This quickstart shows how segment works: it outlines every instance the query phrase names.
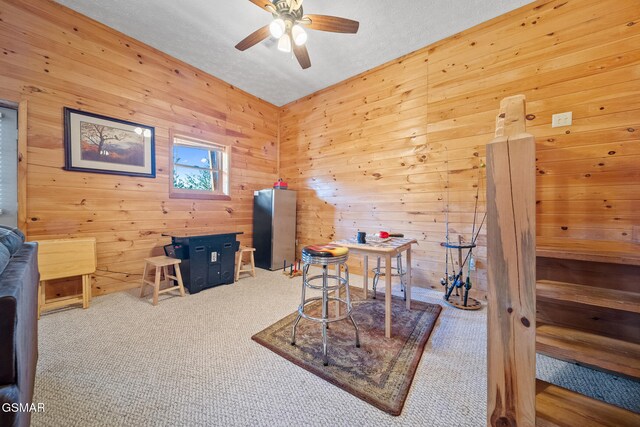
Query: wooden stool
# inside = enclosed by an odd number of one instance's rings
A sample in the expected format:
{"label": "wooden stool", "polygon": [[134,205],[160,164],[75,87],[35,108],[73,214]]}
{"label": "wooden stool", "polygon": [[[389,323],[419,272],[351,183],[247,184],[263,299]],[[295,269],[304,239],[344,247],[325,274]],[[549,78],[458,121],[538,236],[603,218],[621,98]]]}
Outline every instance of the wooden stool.
{"label": "wooden stool", "polygon": [[[180,292],[180,296],[185,296],[184,287],[179,265],[181,260],[165,256],[158,256],[156,257],[146,258],[145,263],[140,291],[140,298],[144,297],[144,290],[146,285],[154,286],[153,299],[153,306],[157,305],[159,293],[160,294],[168,292],[178,289]],[[170,280],[175,280],[177,283],[177,287],[171,286],[167,288],[160,290],[161,277],[162,273],[164,276],[164,283],[170,284]],[[155,276],[154,281],[147,280],[148,266],[155,267]],[[174,275],[169,275],[169,266],[174,266]]]}
{"label": "wooden stool", "polygon": [[[236,262],[236,267],[235,280],[236,282],[239,278],[240,273],[245,273],[243,272],[250,273],[254,277],[256,276],[255,269],[255,265],[254,256],[255,248],[240,247],[238,251]],[[244,262],[244,253],[246,252],[250,253],[250,260],[251,268],[242,269]]]}

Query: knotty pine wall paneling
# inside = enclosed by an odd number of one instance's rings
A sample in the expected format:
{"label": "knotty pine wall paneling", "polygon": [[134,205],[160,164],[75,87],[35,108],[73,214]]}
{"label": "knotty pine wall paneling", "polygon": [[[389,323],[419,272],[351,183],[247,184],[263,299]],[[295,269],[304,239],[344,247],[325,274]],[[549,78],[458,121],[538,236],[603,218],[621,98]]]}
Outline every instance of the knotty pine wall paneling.
{"label": "knotty pine wall paneling", "polygon": [[[93,293],[97,295],[138,286],[145,257],[159,254],[169,239],[160,235],[168,230],[221,231],[232,230],[245,232],[240,238],[245,244],[252,244],[252,191],[272,185],[277,177],[277,156],[278,108],[243,92],[205,73],[49,0],[21,1],[0,0],[0,99],[28,101],[28,134],[27,211],[29,240],[93,236],[97,238],[98,270],[93,281]],[[63,110],[65,106],[154,126],[156,130],[156,179],[64,171],[63,132]],[[168,188],[170,176],[168,142],[170,128],[180,133],[231,145],[231,201],[169,199]],[[48,287],[53,293],[49,297],[74,291],[75,282]]]}
{"label": "knotty pine wall paneling", "polygon": [[[472,227],[475,195],[479,187],[481,213],[485,210],[484,146],[492,140],[500,99],[522,93],[527,97],[528,129],[537,139],[537,232],[538,236],[630,241],[640,219],[640,93],[640,10],[637,0],[540,0],[283,107],[280,118],[281,174],[300,193],[298,211],[298,246],[354,236],[357,230],[402,232],[419,240],[414,257],[415,285],[440,289],[439,280],[444,270],[444,250],[438,246],[445,236],[445,213],[448,199],[451,239],[460,235],[469,240]],[[483,231],[476,253],[478,270],[474,275],[477,297],[486,294],[486,239]],[[551,128],[551,114],[573,111],[572,127]],[[359,262],[354,259],[352,265],[358,272]]]}

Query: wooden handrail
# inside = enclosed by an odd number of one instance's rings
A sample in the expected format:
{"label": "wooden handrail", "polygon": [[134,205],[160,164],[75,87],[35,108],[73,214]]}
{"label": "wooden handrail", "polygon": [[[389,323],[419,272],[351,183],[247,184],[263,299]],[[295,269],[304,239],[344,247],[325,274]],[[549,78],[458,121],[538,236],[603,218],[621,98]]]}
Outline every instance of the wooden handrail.
{"label": "wooden handrail", "polygon": [[487,424],[493,426],[534,427],[536,418],[535,324],[536,308],[535,281],[536,260],[535,191],[535,142],[533,136],[525,133],[525,96],[519,95],[501,100],[499,115],[496,122],[496,137],[487,147],[487,247],[488,269],[488,336],[487,349],[488,371],[488,397]]}

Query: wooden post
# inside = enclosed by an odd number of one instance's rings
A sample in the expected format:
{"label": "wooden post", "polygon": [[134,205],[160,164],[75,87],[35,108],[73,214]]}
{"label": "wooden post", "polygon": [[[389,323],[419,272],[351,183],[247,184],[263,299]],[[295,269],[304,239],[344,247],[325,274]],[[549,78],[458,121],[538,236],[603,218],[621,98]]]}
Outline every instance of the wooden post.
{"label": "wooden post", "polygon": [[535,427],[535,317],[536,313],[535,302],[536,230],[535,221],[535,142],[533,136],[525,133],[525,96],[519,95],[503,99],[496,129],[496,137],[487,147],[487,247],[488,269],[488,337],[487,348],[488,370],[488,398],[487,423],[492,426]]}
{"label": "wooden post", "polygon": [[27,144],[28,129],[27,120],[27,100],[20,100],[18,107],[18,175],[17,179],[18,187],[18,202],[17,213],[18,227],[25,235],[28,239],[27,204],[27,153],[28,149]]}
{"label": "wooden post", "polygon": [[385,338],[391,338],[391,331],[392,327],[391,316],[391,310],[392,312],[391,303],[392,296],[391,289],[392,285],[391,254],[386,252],[385,259]]}

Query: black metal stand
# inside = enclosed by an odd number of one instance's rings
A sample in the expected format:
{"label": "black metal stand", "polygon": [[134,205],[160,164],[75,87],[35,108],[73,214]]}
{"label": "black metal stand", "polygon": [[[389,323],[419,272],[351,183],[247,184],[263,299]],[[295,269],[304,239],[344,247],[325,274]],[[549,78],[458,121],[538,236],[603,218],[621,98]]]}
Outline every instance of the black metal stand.
{"label": "black metal stand", "polygon": [[[471,256],[474,248],[476,247],[476,243],[464,244],[461,242],[457,244],[448,242],[444,242],[440,245],[448,250],[455,249],[458,251],[459,265],[459,271],[457,274],[454,269],[452,276],[448,272],[448,264],[445,273],[445,277],[441,279],[441,283],[445,288],[444,300],[448,304],[456,308],[467,310],[477,310],[482,307],[480,302],[468,296],[472,283],[468,273],[465,279],[463,273],[464,267]],[[463,250],[467,249],[467,253],[463,261]],[[463,286],[465,291],[461,294],[460,290]],[[452,294],[455,289],[455,295]],[[448,255],[447,257],[447,265],[448,263]]]}

